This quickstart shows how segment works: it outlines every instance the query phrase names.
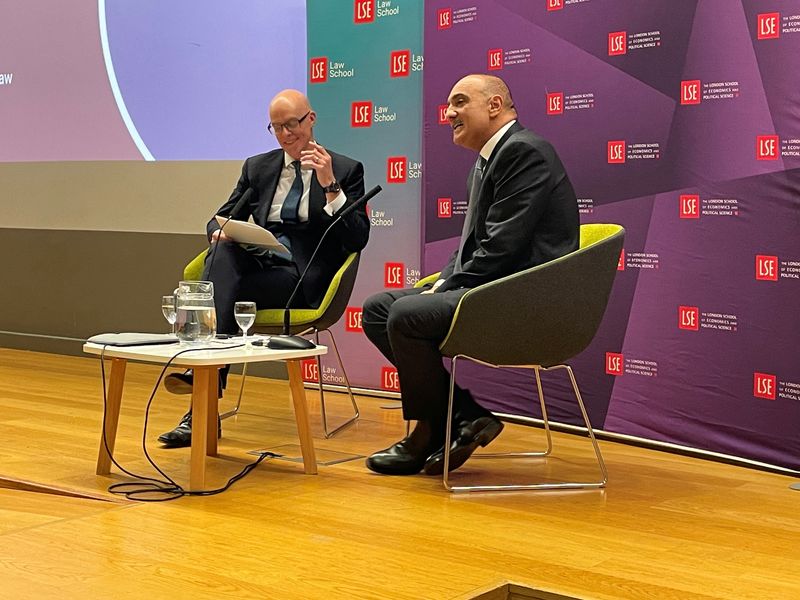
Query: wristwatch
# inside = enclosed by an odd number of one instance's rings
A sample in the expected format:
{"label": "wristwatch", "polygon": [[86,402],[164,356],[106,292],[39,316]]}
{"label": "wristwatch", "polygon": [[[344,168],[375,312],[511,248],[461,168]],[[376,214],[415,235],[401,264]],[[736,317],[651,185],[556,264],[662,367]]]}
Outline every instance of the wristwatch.
{"label": "wristwatch", "polygon": [[328,186],[322,188],[325,193],[338,193],[341,191],[341,187],[339,183],[335,180]]}

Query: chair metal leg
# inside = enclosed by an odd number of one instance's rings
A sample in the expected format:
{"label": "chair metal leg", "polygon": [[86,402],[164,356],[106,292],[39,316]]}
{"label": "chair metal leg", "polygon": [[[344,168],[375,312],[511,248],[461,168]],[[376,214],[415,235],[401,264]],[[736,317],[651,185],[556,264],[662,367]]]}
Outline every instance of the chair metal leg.
{"label": "chair metal leg", "polygon": [[[327,414],[324,395],[321,360],[319,355],[316,357],[319,375],[318,379],[320,396],[322,423],[325,438],[328,439],[344,428],[352,424],[359,418],[360,414],[359,408],[355,400],[349,381],[348,377],[335,341],[335,338],[331,330],[327,330],[345,381],[346,386],[354,412],[353,416],[332,430],[329,431],[328,427]],[[315,330],[315,341],[319,345],[319,331]]]}
{"label": "chair metal leg", "polygon": [[225,419],[229,417],[237,415],[239,411],[240,407],[246,380],[247,368],[247,363],[243,363],[242,378],[236,406],[232,409],[224,413],[220,414],[220,419]]}
{"label": "chair metal leg", "polygon": [[[542,490],[567,490],[596,489],[605,487],[608,480],[607,470],[590,422],[572,370],[568,365],[559,365],[547,368],[536,365],[492,365],[465,355],[453,356],[448,404],[448,415],[445,438],[443,485],[450,492]],[[476,454],[472,458],[511,457],[548,457],[552,449],[552,442],[541,383],[539,370],[566,369],[570,378],[575,396],[579,406],[602,476],[601,481],[585,482],[563,482],[524,484],[486,485],[468,485],[456,486],[450,484],[449,476],[450,449],[452,434],[452,420],[456,365],[459,358],[465,358],[484,365],[496,368],[505,368],[509,367],[534,369],[544,425],[547,437],[547,449],[543,452],[504,453],[490,454]]]}

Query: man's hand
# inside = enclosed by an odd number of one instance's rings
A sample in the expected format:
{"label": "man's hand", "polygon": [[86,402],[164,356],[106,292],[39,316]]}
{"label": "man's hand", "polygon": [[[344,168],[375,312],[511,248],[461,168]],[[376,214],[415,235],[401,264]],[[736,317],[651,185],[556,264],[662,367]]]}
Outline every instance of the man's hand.
{"label": "man's hand", "polygon": [[216,230],[212,233],[211,238],[212,243],[220,240],[227,241],[231,240],[231,238],[225,234],[223,230],[219,229],[221,230]]}
{"label": "man's hand", "polygon": [[314,141],[309,141],[309,149],[301,151],[301,166],[311,168],[316,172],[318,182],[322,187],[326,187],[334,183],[335,179],[332,169],[332,162],[330,156],[325,149]]}
{"label": "man's hand", "polygon": [[420,293],[423,294],[431,294],[435,292],[437,288],[443,284],[445,280],[443,279],[439,279],[428,289]]}

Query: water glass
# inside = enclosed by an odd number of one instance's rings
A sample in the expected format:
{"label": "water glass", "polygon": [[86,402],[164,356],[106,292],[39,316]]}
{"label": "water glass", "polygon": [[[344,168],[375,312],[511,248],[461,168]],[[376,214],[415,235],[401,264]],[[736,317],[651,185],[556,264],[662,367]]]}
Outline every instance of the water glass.
{"label": "water glass", "polygon": [[240,301],[235,303],[234,308],[234,316],[237,323],[242,330],[244,343],[247,343],[247,332],[254,322],[255,321],[257,308],[255,302],[247,301]]}
{"label": "water glass", "polygon": [[171,332],[175,334],[176,310],[176,303],[174,294],[162,296],[162,314],[171,326]]}

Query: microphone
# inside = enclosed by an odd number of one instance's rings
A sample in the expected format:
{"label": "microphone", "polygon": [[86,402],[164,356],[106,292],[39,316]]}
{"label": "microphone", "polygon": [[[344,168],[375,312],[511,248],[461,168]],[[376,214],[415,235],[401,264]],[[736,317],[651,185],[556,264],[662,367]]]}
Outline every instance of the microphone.
{"label": "microphone", "polygon": [[[241,215],[244,211],[246,205],[254,193],[252,188],[248,188],[242,195],[236,203],[226,219],[219,228],[220,236],[224,229],[224,228],[230,220]],[[216,254],[217,245],[219,244],[219,236],[211,251],[212,253],[207,272],[207,277],[209,276],[212,270],[214,261]]]}
{"label": "microphone", "polygon": [[310,349],[316,347],[314,343],[300,336],[290,334],[290,307],[301,286],[307,272],[328,233],[347,215],[354,211],[364,207],[368,201],[381,192],[382,188],[378,184],[353,203],[334,214],[334,219],[328,226],[322,235],[286,304],[284,312],[283,334],[270,337],[267,346],[272,349]]}

